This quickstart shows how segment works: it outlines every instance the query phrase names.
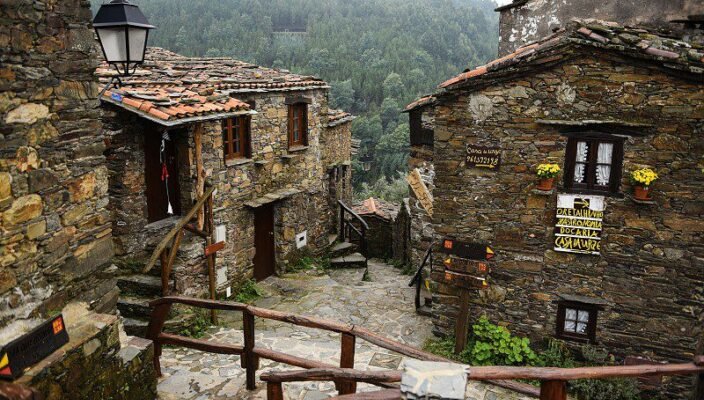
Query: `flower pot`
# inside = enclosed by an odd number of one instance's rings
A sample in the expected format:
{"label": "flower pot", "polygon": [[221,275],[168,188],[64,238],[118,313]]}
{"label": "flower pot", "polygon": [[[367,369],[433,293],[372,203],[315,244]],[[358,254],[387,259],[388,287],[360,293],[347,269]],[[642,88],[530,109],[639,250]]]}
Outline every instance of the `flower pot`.
{"label": "flower pot", "polygon": [[555,178],[541,178],[539,182],[537,189],[543,191],[549,191],[553,189],[554,182]]}
{"label": "flower pot", "polygon": [[647,201],[651,200],[650,194],[649,190],[651,189],[649,187],[641,186],[635,186],[634,189],[634,196],[636,200]]}

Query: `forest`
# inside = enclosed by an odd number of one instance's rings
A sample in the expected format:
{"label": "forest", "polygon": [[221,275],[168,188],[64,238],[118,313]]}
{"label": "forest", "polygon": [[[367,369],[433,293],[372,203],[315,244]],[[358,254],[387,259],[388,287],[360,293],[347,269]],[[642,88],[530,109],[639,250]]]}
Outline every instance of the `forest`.
{"label": "forest", "polygon": [[[401,109],[418,96],[432,92],[439,82],[471,66],[485,63],[496,55],[498,36],[498,17],[494,0],[218,0],[140,0],[136,2],[157,28],[150,38],[150,45],[163,47],[188,56],[226,56],[270,67],[287,69],[297,73],[316,75],[331,83],[331,106],[349,111],[358,117],[353,124],[353,136],[362,141],[359,153],[353,161],[355,191],[358,197],[375,196],[395,201],[406,195],[407,187],[404,181],[408,152],[408,119]],[[93,0],[94,11],[102,1]]]}

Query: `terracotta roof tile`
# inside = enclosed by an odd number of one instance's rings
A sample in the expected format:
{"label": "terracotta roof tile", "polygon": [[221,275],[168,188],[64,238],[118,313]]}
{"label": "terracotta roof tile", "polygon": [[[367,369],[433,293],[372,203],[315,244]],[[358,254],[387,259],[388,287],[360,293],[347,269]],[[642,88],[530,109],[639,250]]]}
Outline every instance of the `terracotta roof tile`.
{"label": "terracotta roof tile", "polygon": [[[573,45],[594,46],[612,51],[625,53],[630,56],[651,60],[655,62],[663,62],[662,59],[667,59],[669,69],[674,67],[700,75],[704,69],[704,59],[699,54],[692,56],[689,52],[692,46],[686,42],[668,37],[659,36],[659,32],[642,28],[637,28],[622,26],[617,23],[590,19],[585,20],[573,19],[568,26],[547,37],[535,42],[519,48],[513,53],[506,55],[487,64],[462,73],[441,83],[438,88],[448,90],[455,86],[483,76],[489,73],[507,68],[527,60],[537,63],[544,63],[556,61],[562,58],[562,55],[544,54],[556,47],[565,44]],[[419,106],[428,95],[406,106],[406,112]]]}
{"label": "terracotta roof tile", "polygon": [[[123,85],[120,89],[114,89],[104,94],[104,99],[132,111],[139,112],[162,121],[177,123],[179,119],[213,116],[225,113],[244,112],[249,110],[249,105],[230,96],[251,91],[286,91],[304,88],[328,88],[327,83],[318,78],[293,74],[288,71],[261,67],[248,63],[227,58],[188,58],[160,48],[150,48],[147,53],[145,62],[132,76],[122,79]],[[106,83],[117,74],[104,63],[95,71],[102,82]]]}

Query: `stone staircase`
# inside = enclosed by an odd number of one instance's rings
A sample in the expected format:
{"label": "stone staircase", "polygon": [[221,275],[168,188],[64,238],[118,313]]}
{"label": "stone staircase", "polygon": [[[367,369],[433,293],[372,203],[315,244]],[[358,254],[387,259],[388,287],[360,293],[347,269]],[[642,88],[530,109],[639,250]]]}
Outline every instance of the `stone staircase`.
{"label": "stone staircase", "polygon": [[[148,304],[154,300],[162,297],[161,273],[162,267],[159,261],[147,274],[140,273],[147,261],[143,263],[136,263],[132,267],[132,272],[117,278],[117,285],[121,292],[117,303],[117,307],[123,320],[125,332],[129,335],[142,337],[146,337],[146,331],[151,315],[151,309]],[[202,246],[201,239],[188,237],[183,239],[174,267],[171,272],[169,282],[174,294],[175,275],[185,268],[190,261],[202,255]],[[172,312],[171,317],[166,324],[166,331],[177,331],[181,328],[186,326],[192,315],[187,314]]]}
{"label": "stone staircase", "polygon": [[365,256],[358,252],[358,246],[355,244],[348,241],[340,242],[337,241],[337,235],[333,235],[334,239],[330,245],[331,246],[329,251],[331,256],[330,265],[333,268],[367,268],[367,259]]}

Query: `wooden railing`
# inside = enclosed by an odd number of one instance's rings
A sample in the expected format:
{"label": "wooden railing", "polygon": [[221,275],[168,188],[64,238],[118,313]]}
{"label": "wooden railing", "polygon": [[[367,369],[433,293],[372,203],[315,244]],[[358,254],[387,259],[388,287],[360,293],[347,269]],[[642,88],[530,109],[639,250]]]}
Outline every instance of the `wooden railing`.
{"label": "wooden railing", "polygon": [[416,285],[415,300],[415,306],[416,310],[421,308],[421,289],[423,281],[423,271],[426,265],[428,264],[432,265],[432,259],[433,249],[434,243],[431,243],[426,252],[420,265],[418,269],[408,286],[411,287],[415,284]]}
{"label": "wooden railing", "polygon": [[[483,367],[469,367],[468,379],[483,381],[496,379],[505,380],[525,379],[541,381],[539,396],[541,400],[565,400],[567,396],[566,381],[584,379],[633,378],[639,377],[683,375],[699,375],[699,383],[693,394],[692,400],[702,400],[702,388],[704,384],[701,377],[704,372],[704,356],[697,356],[692,363],[673,364],[571,368],[544,368],[491,366]],[[268,400],[283,400],[283,392],[282,383],[289,382],[318,381],[332,381],[363,382],[372,384],[401,382],[402,371],[361,371],[339,368],[329,368],[327,369],[313,369],[305,371],[281,371],[262,374],[261,379],[267,382]],[[377,395],[366,393],[355,396],[342,396],[347,399],[402,399],[400,389],[377,391]]]}
{"label": "wooden railing", "polygon": [[[340,207],[340,214],[339,219],[340,225],[339,240],[342,242],[348,240],[353,241],[352,234],[355,234],[359,243],[360,253],[366,258],[368,258],[366,233],[369,229],[368,223],[340,200],[338,200]],[[359,224],[359,228],[355,225],[355,224]]]}
{"label": "wooden railing", "polygon": [[[162,296],[169,296],[171,291],[170,276],[183,237],[186,230],[206,240],[206,246],[212,245],[214,228],[213,211],[213,194],[216,187],[209,187],[189,211],[169,232],[157,246],[141,273],[147,274],[160,259],[161,267]],[[205,254],[208,266],[209,288],[210,299],[215,299],[216,286],[215,275],[215,254]],[[202,228],[193,223],[198,220],[200,211],[203,223]],[[214,310],[211,314],[212,323],[216,323],[216,315]]]}
{"label": "wooden railing", "polygon": [[27,387],[23,385],[16,384],[8,382],[4,382],[0,381],[0,400],[43,400],[44,396],[39,392],[35,389]]}
{"label": "wooden railing", "polygon": [[[341,334],[341,354],[339,368],[350,370],[354,368],[355,354],[355,345],[357,338],[361,339],[390,351],[419,360],[448,362],[452,361],[431,353],[426,352],[383,337],[359,326],[322,319],[255,307],[246,304],[181,297],[167,297],[151,302],[152,316],[147,331],[147,337],[153,341],[155,346],[154,363],[156,370],[160,372],[160,359],[163,345],[179,346],[217,354],[241,355],[241,366],[246,369],[246,388],[252,390],[256,387],[255,374],[259,366],[259,357],[301,368],[310,369],[322,369],[337,368],[339,366],[295,356],[258,346],[255,342],[255,317],[290,323],[294,325],[325,330]],[[186,337],[163,332],[164,323],[173,304],[179,304],[214,310],[243,312],[244,344],[223,343]],[[536,397],[539,393],[535,387],[526,384],[508,381],[498,381],[488,377],[488,382]],[[356,392],[356,381],[344,378],[335,378],[336,386],[341,394],[352,394]],[[371,382],[383,388],[395,387],[384,381]]]}

